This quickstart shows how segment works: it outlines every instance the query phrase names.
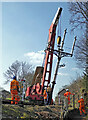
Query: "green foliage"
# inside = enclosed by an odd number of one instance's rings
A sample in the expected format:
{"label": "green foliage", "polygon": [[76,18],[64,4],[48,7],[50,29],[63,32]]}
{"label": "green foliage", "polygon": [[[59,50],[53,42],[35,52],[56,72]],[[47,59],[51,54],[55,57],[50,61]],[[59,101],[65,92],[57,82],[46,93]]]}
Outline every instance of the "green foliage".
{"label": "green foliage", "polygon": [[6,100],[11,100],[11,98],[6,98]]}
{"label": "green foliage", "polygon": [[22,117],[20,118],[28,118],[30,116],[25,112],[24,112]]}

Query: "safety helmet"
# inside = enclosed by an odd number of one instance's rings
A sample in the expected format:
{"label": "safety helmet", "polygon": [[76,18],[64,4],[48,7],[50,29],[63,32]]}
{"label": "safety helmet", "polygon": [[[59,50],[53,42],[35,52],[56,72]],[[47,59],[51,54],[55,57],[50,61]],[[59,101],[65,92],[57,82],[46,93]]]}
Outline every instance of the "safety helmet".
{"label": "safety helmet", "polygon": [[70,90],[68,89],[66,89],[66,92]]}
{"label": "safety helmet", "polygon": [[83,98],[83,96],[80,97]]}
{"label": "safety helmet", "polygon": [[12,78],[16,80],[16,76],[15,76]]}

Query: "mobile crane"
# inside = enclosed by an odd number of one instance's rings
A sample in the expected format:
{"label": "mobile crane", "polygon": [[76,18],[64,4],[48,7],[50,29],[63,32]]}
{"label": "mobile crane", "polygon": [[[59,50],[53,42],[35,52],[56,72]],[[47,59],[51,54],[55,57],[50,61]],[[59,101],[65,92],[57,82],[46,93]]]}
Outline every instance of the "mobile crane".
{"label": "mobile crane", "polygon": [[51,80],[52,62],[53,64],[53,54],[55,54],[58,58],[58,59],[55,72],[54,78],[52,84],[52,91],[51,93],[53,94],[54,87],[55,85],[56,77],[58,70],[60,61],[62,57],[70,56],[72,57],[75,44],[76,38],[75,36],[75,38],[72,50],[72,52],[70,53],[63,52],[63,48],[65,36],[66,35],[66,31],[65,29],[64,36],[62,41],[62,45],[61,42],[61,36],[58,36],[58,50],[55,50],[54,48],[55,40],[56,30],[58,23],[62,10],[62,8],[58,8],[58,9],[54,18],[50,27],[49,32],[48,45],[45,51],[45,53],[44,66],[40,67],[40,66],[37,67],[33,78],[32,84],[31,86],[27,88],[26,94],[26,98],[30,100],[28,101],[33,101],[38,102],[38,100],[40,104],[40,101],[43,102],[43,92],[46,87],[47,89],[47,87]]}
{"label": "mobile crane", "polygon": [[[46,50],[45,51],[45,61],[44,61],[45,63],[43,67],[37,67],[36,69],[32,83],[32,86],[28,87],[26,93],[26,98],[30,99],[28,100],[43,101],[43,91],[45,87],[47,87],[50,82],[51,78],[52,65],[53,59],[53,54],[55,41],[56,29],[58,23],[62,10],[62,8],[58,8],[58,9],[54,18],[50,27],[49,32],[48,45]],[[38,77],[41,79],[39,80],[37,82],[36,77],[38,78]],[[42,82],[41,80],[42,78]]]}

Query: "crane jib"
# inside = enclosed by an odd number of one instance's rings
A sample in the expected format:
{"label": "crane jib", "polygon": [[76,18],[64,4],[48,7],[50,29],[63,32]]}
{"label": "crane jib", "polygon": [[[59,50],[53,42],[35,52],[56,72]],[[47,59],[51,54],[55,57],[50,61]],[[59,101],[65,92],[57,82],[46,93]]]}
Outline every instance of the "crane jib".
{"label": "crane jib", "polygon": [[[44,65],[43,73],[42,77],[41,84],[36,82],[38,78],[37,78],[36,74],[38,73],[36,72],[35,71],[35,75],[34,77],[32,86],[28,87],[26,93],[26,98],[30,100],[39,100],[43,101],[43,91],[46,85],[46,88],[50,82],[51,78],[52,65],[53,61],[53,53],[55,41],[56,29],[59,19],[61,14],[62,8],[58,8],[58,9],[52,22],[49,30],[48,47],[47,45],[47,47],[45,56]],[[40,68],[39,70],[41,71]],[[41,73],[40,71],[39,73]],[[34,83],[35,81],[35,85]]]}
{"label": "crane jib", "polygon": [[48,86],[49,82],[50,84],[51,74],[52,69],[53,55],[54,45],[55,41],[56,29],[59,19],[59,18],[61,14],[62,8],[58,8],[58,9],[52,23],[49,30],[49,35],[48,44],[46,52],[45,61],[44,69],[42,81],[42,86],[44,89],[44,86]]}
{"label": "crane jib", "polygon": [[52,23],[56,25],[58,24],[59,18],[61,14],[62,10],[62,8],[58,8],[57,12],[56,13]]}

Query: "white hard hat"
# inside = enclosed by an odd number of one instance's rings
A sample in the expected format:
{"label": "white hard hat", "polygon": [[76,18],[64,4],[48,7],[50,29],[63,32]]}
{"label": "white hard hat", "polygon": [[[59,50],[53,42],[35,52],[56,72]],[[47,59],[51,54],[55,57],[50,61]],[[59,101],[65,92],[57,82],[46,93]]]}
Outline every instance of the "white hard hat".
{"label": "white hard hat", "polygon": [[83,96],[80,97],[83,98]]}
{"label": "white hard hat", "polygon": [[69,89],[66,89],[66,91],[69,91]]}

